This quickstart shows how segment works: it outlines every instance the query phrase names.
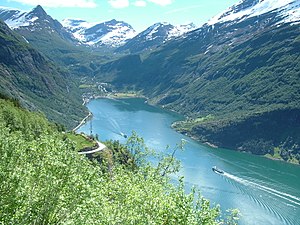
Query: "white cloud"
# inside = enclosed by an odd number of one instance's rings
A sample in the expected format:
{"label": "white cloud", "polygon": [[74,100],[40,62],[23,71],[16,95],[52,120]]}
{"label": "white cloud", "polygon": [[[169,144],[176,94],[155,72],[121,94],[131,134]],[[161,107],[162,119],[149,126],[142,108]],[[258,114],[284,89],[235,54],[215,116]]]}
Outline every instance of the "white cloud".
{"label": "white cloud", "polygon": [[108,1],[110,5],[114,8],[125,8],[129,6],[129,0],[110,0]]}
{"label": "white cloud", "polygon": [[96,5],[95,0],[10,0],[13,1],[18,2],[23,4],[37,6],[35,5],[40,5],[44,7],[74,7],[89,8],[93,8],[97,7],[97,3]]}
{"label": "white cloud", "polygon": [[146,7],[147,5],[148,4],[144,1],[142,0],[138,0],[136,1],[132,4],[138,7]]}
{"label": "white cloud", "polygon": [[163,6],[169,5],[172,4],[173,0],[148,0],[148,1],[153,3],[156,4]]}

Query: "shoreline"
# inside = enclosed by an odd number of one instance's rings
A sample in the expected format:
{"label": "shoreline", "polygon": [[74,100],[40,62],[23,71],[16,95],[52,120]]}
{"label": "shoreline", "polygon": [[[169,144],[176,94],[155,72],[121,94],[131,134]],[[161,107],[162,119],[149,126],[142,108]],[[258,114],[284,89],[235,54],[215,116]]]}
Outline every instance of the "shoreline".
{"label": "shoreline", "polygon": [[111,99],[125,99],[136,98],[140,98],[148,100],[148,98],[142,95],[138,94],[130,93],[117,92],[115,93],[111,93],[104,95],[100,95],[96,96],[98,95],[93,96],[92,100],[93,99],[100,99],[104,98]]}
{"label": "shoreline", "polygon": [[[220,148],[218,146],[213,144],[209,142],[205,142],[202,144],[204,144],[212,148]],[[201,143],[201,142],[200,141],[200,143]]]}
{"label": "shoreline", "polygon": [[[120,96],[112,95],[109,95],[105,96],[96,96],[92,99],[89,100],[102,99],[121,99],[140,98],[145,99],[145,103],[151,106],[155,106],[168,111],[173,112],[174,112],[181,115],[181,114],[174,110],[166,109],[157,105],[149,104],[148,99],[147,97],[143,96],[130,96],[126,95]],[[199,143],[215,149],[218,148],[223,148],[214,144],[207,141],[205,142],[201,142],[198,138],[188,134],[189,133],[184,133],[184,135],[188,136],[189,137]],[[271,156],[263,155],[263,157],[273,161],[277,161],[284,162],[289,164],[298,165],[300,166],[300,164],[299,164],[292,162],[286,161],[282,159],[275,158]],[[81,121],[79,125],[75,127],[72,131],[75,131],[81,127],[92,114],[89,110],[89,115],[87,116]],[[172,123],[170,127],[178,133],[183,134],[183,133],[179,132],[179,131],[172,127]],[[229,150],[241,152],[238,150],[234,149],[230,149]],[[256,154],[250,153],[252,155],[259,156],[261,156]],[[90,102],[88,101],[89,102],[84,102],[86,103]]]}

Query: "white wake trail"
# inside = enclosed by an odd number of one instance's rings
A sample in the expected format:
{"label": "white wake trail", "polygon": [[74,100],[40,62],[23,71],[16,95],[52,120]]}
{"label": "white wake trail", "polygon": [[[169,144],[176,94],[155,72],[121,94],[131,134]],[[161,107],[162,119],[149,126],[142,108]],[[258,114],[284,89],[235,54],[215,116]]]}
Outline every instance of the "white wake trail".
{"label": "white wake trail", "polygon": [[246,186],[251,186],[259,189],[268,193],[276,196],[286,200],[290,202],[300,206],[300,198],[297,197],[290,194],[279,191],[269,187],[250,181],[247,180],[225,172],[223,175],[228,178],[233,180]]}

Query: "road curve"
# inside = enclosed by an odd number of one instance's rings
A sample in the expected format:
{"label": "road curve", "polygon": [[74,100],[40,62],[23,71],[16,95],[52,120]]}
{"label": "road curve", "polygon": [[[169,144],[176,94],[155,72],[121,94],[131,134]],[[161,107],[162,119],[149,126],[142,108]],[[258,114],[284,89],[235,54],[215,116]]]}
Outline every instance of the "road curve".
{"label": "road curve", "polygon": [[98,146],[99,147],[93,150],[81,152],[78,152],[78,154],[90,154],[98,152],[104,150],[106,147],[104,144],[98,141],[96,141]]}
{"label": "road curve", "polygon": [[76,132],[76,130],[80,128],[86,121],[91,115],[92,117],[92,113],[90,111],[89,114],[75,127],[72,131]]}

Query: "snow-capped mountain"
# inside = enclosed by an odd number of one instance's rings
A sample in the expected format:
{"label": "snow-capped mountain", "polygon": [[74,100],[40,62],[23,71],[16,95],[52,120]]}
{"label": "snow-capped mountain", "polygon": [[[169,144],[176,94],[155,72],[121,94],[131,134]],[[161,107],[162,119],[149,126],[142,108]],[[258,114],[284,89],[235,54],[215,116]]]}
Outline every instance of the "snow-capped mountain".
{"label": "snow-capped mountain", "polygon": [[[0,7],[0,17],[11,29],[15,29],[28,40],[33,38],[27,38],[29,32],[38,32],[56,33],[63,39],[71,43],[96,47],[103,47],[117,48],[126,46],[119,51],[128,50],[129,48],[131,52],[136,52],[155,47],[161,44],[184,34],[196,28],[192,23],[185,25],[174,26],[167,23],[158,23],[153,25],[137,35],[137,33],[132,26],[125,22],[113,20],[99,23],[91,23],[81,19],[64,19],[61,23],[54,19],[46,13],[42,7],[38,5],[32,11],[28,12],[10,8]],[[40,35],[34,34],[38,39]],[[131,50],[130,46],[135,46]]]}
{"label": "snow-capped mountain", "polygon": [[21,35],[26,36],[30,33],[37,35],[37,32],[41,33],[54,34],[58,35],[63,39],[73,43],[77,42],[76,41],[71,33],[69,33],[59,22],[48,15],[40,5],[39,5],[32,10],[33,11],[27,12],[15,9],[8,8],[2,7],[0,9],[0,18],[12,29],[14,29],[20,33]]}
{"label": "snow-capped mountain", "polygon": [[239,21],[254,17],[257,17],[270,12],[277,13],[277,16],[283,19],[279,22],[289,22],[300,23],[300,0],[242,0],[225,11],[218,15],[212,18],[208,23],[210,25],[218,23],[221,23],[233,21]]}
{"label": "snow-capped mountain", "polygon": [[125,44],[127,40],[133,38],[136,34],[136,32],[131,25],[122,21],[118,21],[114,20],[109,21],[100,23],[89,23],[83,20],[73,19],[66,19],[61,22],[69,31],[73,33],[74,37],[78,39],[82,43],[92,46],[101,46],[118,47]]}
{"label": "snow-capped mountain", "polygon": [[145,50],[154,48],[166,42],[179,36],[181,36],[190,31],[196,29],[196,26],[192,23],[185,25],[174,26],[174,25],[167,23],[157,23],[149,27],[144,31],[140,33],[136,36],[127,42],[124,46],[120,47],[117,51],[124,51],[128,50],[133,53],[140,52]]}
{"label": "snow-capped mountain", "polygon": [[255,36],[274,28],[286,25],[287,24],[292,25],[296,25],[300,24],[300,0],[241,0],[236,4],[212,18],[206,23],[195,31],[188,34],[185,39],[186,42],[193,41],[198,41],[202,43],[198,48],[206,54],[208,54],[216,52],[223,48],[234,47],[254,37]]}

